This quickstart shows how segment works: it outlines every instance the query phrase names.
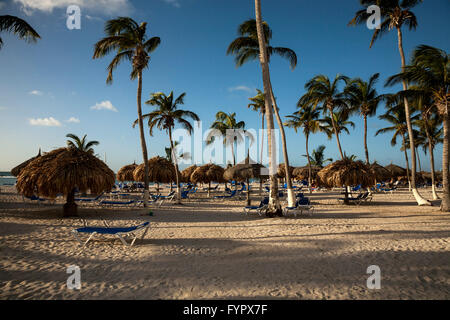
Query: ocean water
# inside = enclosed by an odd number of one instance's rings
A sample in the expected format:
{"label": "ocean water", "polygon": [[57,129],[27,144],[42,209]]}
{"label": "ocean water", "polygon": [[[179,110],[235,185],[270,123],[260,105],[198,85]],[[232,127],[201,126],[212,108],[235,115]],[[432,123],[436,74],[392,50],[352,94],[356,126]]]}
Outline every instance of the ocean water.
{"label": "ocean water", "polygon": [[12,176],[10,172],[1,172],[0,170],[0,186],[15,185],[16,181],[16,177]]}

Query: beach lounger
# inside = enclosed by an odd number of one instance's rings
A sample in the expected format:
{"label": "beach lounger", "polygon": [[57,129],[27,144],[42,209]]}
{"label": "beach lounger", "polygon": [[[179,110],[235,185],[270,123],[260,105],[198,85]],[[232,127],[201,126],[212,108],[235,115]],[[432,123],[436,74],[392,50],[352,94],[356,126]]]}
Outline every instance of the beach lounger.
{"label": "beach lounger", "polygon": [[214,199],[225,199],[232,198],[236,195],[237,191],[235,190],[234,189],[231,193],[231,194],[228,195],[214,196]]}
{"label": "beach lounger", "polygon": [[303,213],[303,211],[307,211],[308,212],[310,216],[314,213],[314,206],[311,205],[309,198],[304,197],[298,200],[297,201],[294,207],[286,207],[283,209],[283,213],[286,217],[289,212],[295,213],[294,214],[295,218],[296,217],[298,212]]}
{"label": "beach lounger", "polygon": [[162,205],[165,201],[169,201],[169,202],[173,200],[176,194],[176,192],[175,191],[171,191],[167,196],[163,196],[159,195],[158,200],[160,200],[160,201],[159,207],[163,206]]}
{"label": "beach lounger", "polygon": [[104,194],[105,193],[101,193],[101,194],[94,198],[76,198],[74,199],[76,203],[77,202],[89,204],[93,203],[99,200]]}
{"label": "beach lounger", "polygon": [[[122,228],[108,227],[85,227],[79,228],[72,230],[72,233],[79,242],[84,246],[90,241],[95,234],[109,235],[113,235],[118,237],[123,244],[130,247],[134,244],[138,236],[138,232],[144,231],[141,237],[141,241],[145,236],[149,227],[149,221],[144,223],[136,226]],[[90,234],[86,241],[83,242],[80,237],[80,233]],[[130,244],[126,240],[127,235],[132,237]]]}
{"label": "beach lounger", "polygon": [[269,197],[265,197],[260,203],[258,206],[248,206],[244,207],[243,212],[247,215],[251,212],[256,212],[261,216],[262,214],[267,208],[269,201]]}
{"label": "beach lounger", "polygon": [[126,201],[117,201],[103,200],[99,202],[99,205],[104,206],[118,206],[129,207],[133,205],[136,205],[136,201],[132,200]]}

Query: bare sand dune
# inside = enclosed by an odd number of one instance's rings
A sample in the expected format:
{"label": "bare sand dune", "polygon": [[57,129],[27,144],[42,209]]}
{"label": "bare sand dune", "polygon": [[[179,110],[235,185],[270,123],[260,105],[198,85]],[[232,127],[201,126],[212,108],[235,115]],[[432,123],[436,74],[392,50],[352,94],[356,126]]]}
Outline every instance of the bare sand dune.
{"label": "bare sand dune", "polygon": [[[99,237],[85,248],[80,247],[69,231],[82,225],[78,219],[60,219],[61,200],[54,205],[40,205],[24,203],[14,190],[2,188],[0,196],[0,299],[288,299],[450,299],[450,215],[441,213],[438,206],[419,208],[406,190],[392,194],[375,194],[373,202],[359,206],[346,206],[337,204],[338,192],[318,192],[310,196],[317,209],[313,217],[263,218],[256,215],[246,216],[241,213],[244,201],[214,201],[206,199],[204,194],[182,205],[168,205],[153,209],[154,216],[145,215],[148,210],[83,208],[79,212],[92,226],[101,224],[101,219],[106,219],[114,226],[125,226],[150,221],[150,230],[145,240],[128,249],[118,241]],[[81,267],[82,290],[68,290],[66,284],[68,275],[65,270],[70,264]],[[369,265],[378,265],[381,270],[381,290],[369,290],[366,286],[368,275],[366,271]],[[426,196],[431,197],[430,190],[421,190]]]}

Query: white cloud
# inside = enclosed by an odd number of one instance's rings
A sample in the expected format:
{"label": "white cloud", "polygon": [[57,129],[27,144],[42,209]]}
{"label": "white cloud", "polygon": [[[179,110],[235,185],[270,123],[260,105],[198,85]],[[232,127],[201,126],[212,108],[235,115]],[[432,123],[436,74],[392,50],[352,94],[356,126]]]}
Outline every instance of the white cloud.
{"label": "white cloud", "polygon": [[85,14],[86,19],[93,21],[97,21],[104,22],[105,20],[101,18],[96,16],[86,15]]}
{"label": "white cloud", "polygon": [[163,1],[177,8],[180,8],[181,6],[180,2],[177,0],[165,0]]}
{"label": "white cloud", "polygon": [[99,103],[96,103],[96,105],[91,107],[92,110],[107,110],[115,112],[118,112],[118,110],[114,107],[110,101],[103,101]]}
{"label": "white cloud", "polygon": [[29,119],[29,124],[33,126],[41,126],[56,127],[60,127],[61,125],[61,123],[57,120],[52,117],[48,117],[50,118],[46,118],[40,119],[42,118],[33,119]]}
{"label": "white cloud", "polygon": [[254,89],[252,89],[246,86],[242,85],[240,86],[232,87],[228,89],[230,91],[228,92],[240,91],[244,91],[250,93],[254,92]]}
{"label": "white cloud", "polygon": [[34,95],[41,96],[43,95],[43,92],[38,90],[33,90],[29,92],[30,95]]}
{"label": "white cloud", "polygon": [[80,123],[80,120],[79,119],[74,117],[70,117],[67,121],[66,119],[66,122],[73,123]]}
{"label": "white cloud", "polygon": [[19,4],[21,8],[27,15],[31,15],[36,11],[40,11],[48,13],[52,13],[54,9],[66,9],[70,5],[78,5],[81,9],[81,11],[89,11],[101,13],[108,16],[117,15],[125,15],[131,11],[132,6],[129,0],[14,0],[15,3]]}

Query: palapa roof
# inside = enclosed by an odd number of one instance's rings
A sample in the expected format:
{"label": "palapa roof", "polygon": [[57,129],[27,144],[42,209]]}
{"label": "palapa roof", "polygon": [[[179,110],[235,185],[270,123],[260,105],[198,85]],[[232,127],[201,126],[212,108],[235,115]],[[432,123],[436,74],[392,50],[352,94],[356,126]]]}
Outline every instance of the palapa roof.
{"label": "palapa roof", "polygon": [[328,165],[320,171],[318,172],[319,184],[328,187],[337,187],[357,185],[361,184],[364,188],[374,184],[374,176],[370,169],[371,168],[361,161],[353,161],[347,158],[346,159],[337,161]]}
{"label": "palapa roof", "polygon": [[370,165],[370,168],[372,172],[375,176],[375,179],[378,181],[384,181],[392,178],[392,173],[386,168],[380,165],[376,162],[375,162]]}
{"label": "palapa roof", "polygon": [[225,182],[224,177],[223,179],[224,170],[222,167],[214,164],[206,164],[195,169],[190,178],[193,183],[205,183],[216,182],[220,183]]}
{"label": "palapa roof", "polygon": [[51,198],[55,198],[59,194],[68,195],[75,187],[82,192],[90,191],[95,194],[111,190],[115,183],[115,176],[113,171],[102,161],[93,155],[75,148],[59,148],[34,159],[23,169],[17,179],[17,183],[16,187],[18,191],[26,196],[31,196],[36,192],[38,195]]}
{"label": "palapa roof", "polygon": [[[295,179],[300,180],[307,180],[309,175],[309,167],[307,166],[303,166],[305,167],[297,167],[293,169],[292,175]],[[311,166],[311,179],[316,179],[317,177],[317,173],[323,168],[321,168],[317,166]]]}
{"label": "palapa roof", "polygon": [[11,170],[11,174],[16,177],[19,175],[23,168],[24,168],[32,161],[37,158],[41,156],[41,149],[39,149],[39,151],[37,155],[29,159],[15,167]]}
{"label": "palapa roof", "polygon": [[[285,178],[286,174],[285,167],[286,167],[284,163],[280,163],[277,170],[277,174],[279,178]],[[289,166],[289,168],[291,176],[292,176],[294,168],[295,167]]]}
{"label": "palapa roof", "polygon": [[[148,160],[149,172],[149,182],[168,183],[172,182],[176,180],[176,174],[174,166],[170,161],[165,158],[158,156]],[[140,164],[133,172],[134,181],[138,181],[143,182],[145,174],[145,168],[144,164]]]}
{"label": "palapa roof", "polygon": [[134,181],[133,171],[139,166],[135,163],[121,167],[117,173],[117,180],[122,181]]}
{"label": "palapa roof", "polygon": [[237,164],[236,166],[226,169],[223,175],[225,180],[245,181],[248,179],[254,179],[252,178],[261,179],[265,179],[269,177],[266,175],[261,175],[261,169],[266,168],[260,164],[255,163],[251,164]]}
{"label": "palapa roof", "polygon": [[187,168],[182,171],[180,176],[181,178],[181,182],[186,183],[191,182],[191,177],[192,173],[199,167],[197,165],[193,165]]}
{"label": "palapa roof", "polygon": [[391,164],[385,167],[385,168],[390,171],[392,179],[400,176],[406,176],[407,174],[407,173],[406,169],[403,168],[394,164]]}

